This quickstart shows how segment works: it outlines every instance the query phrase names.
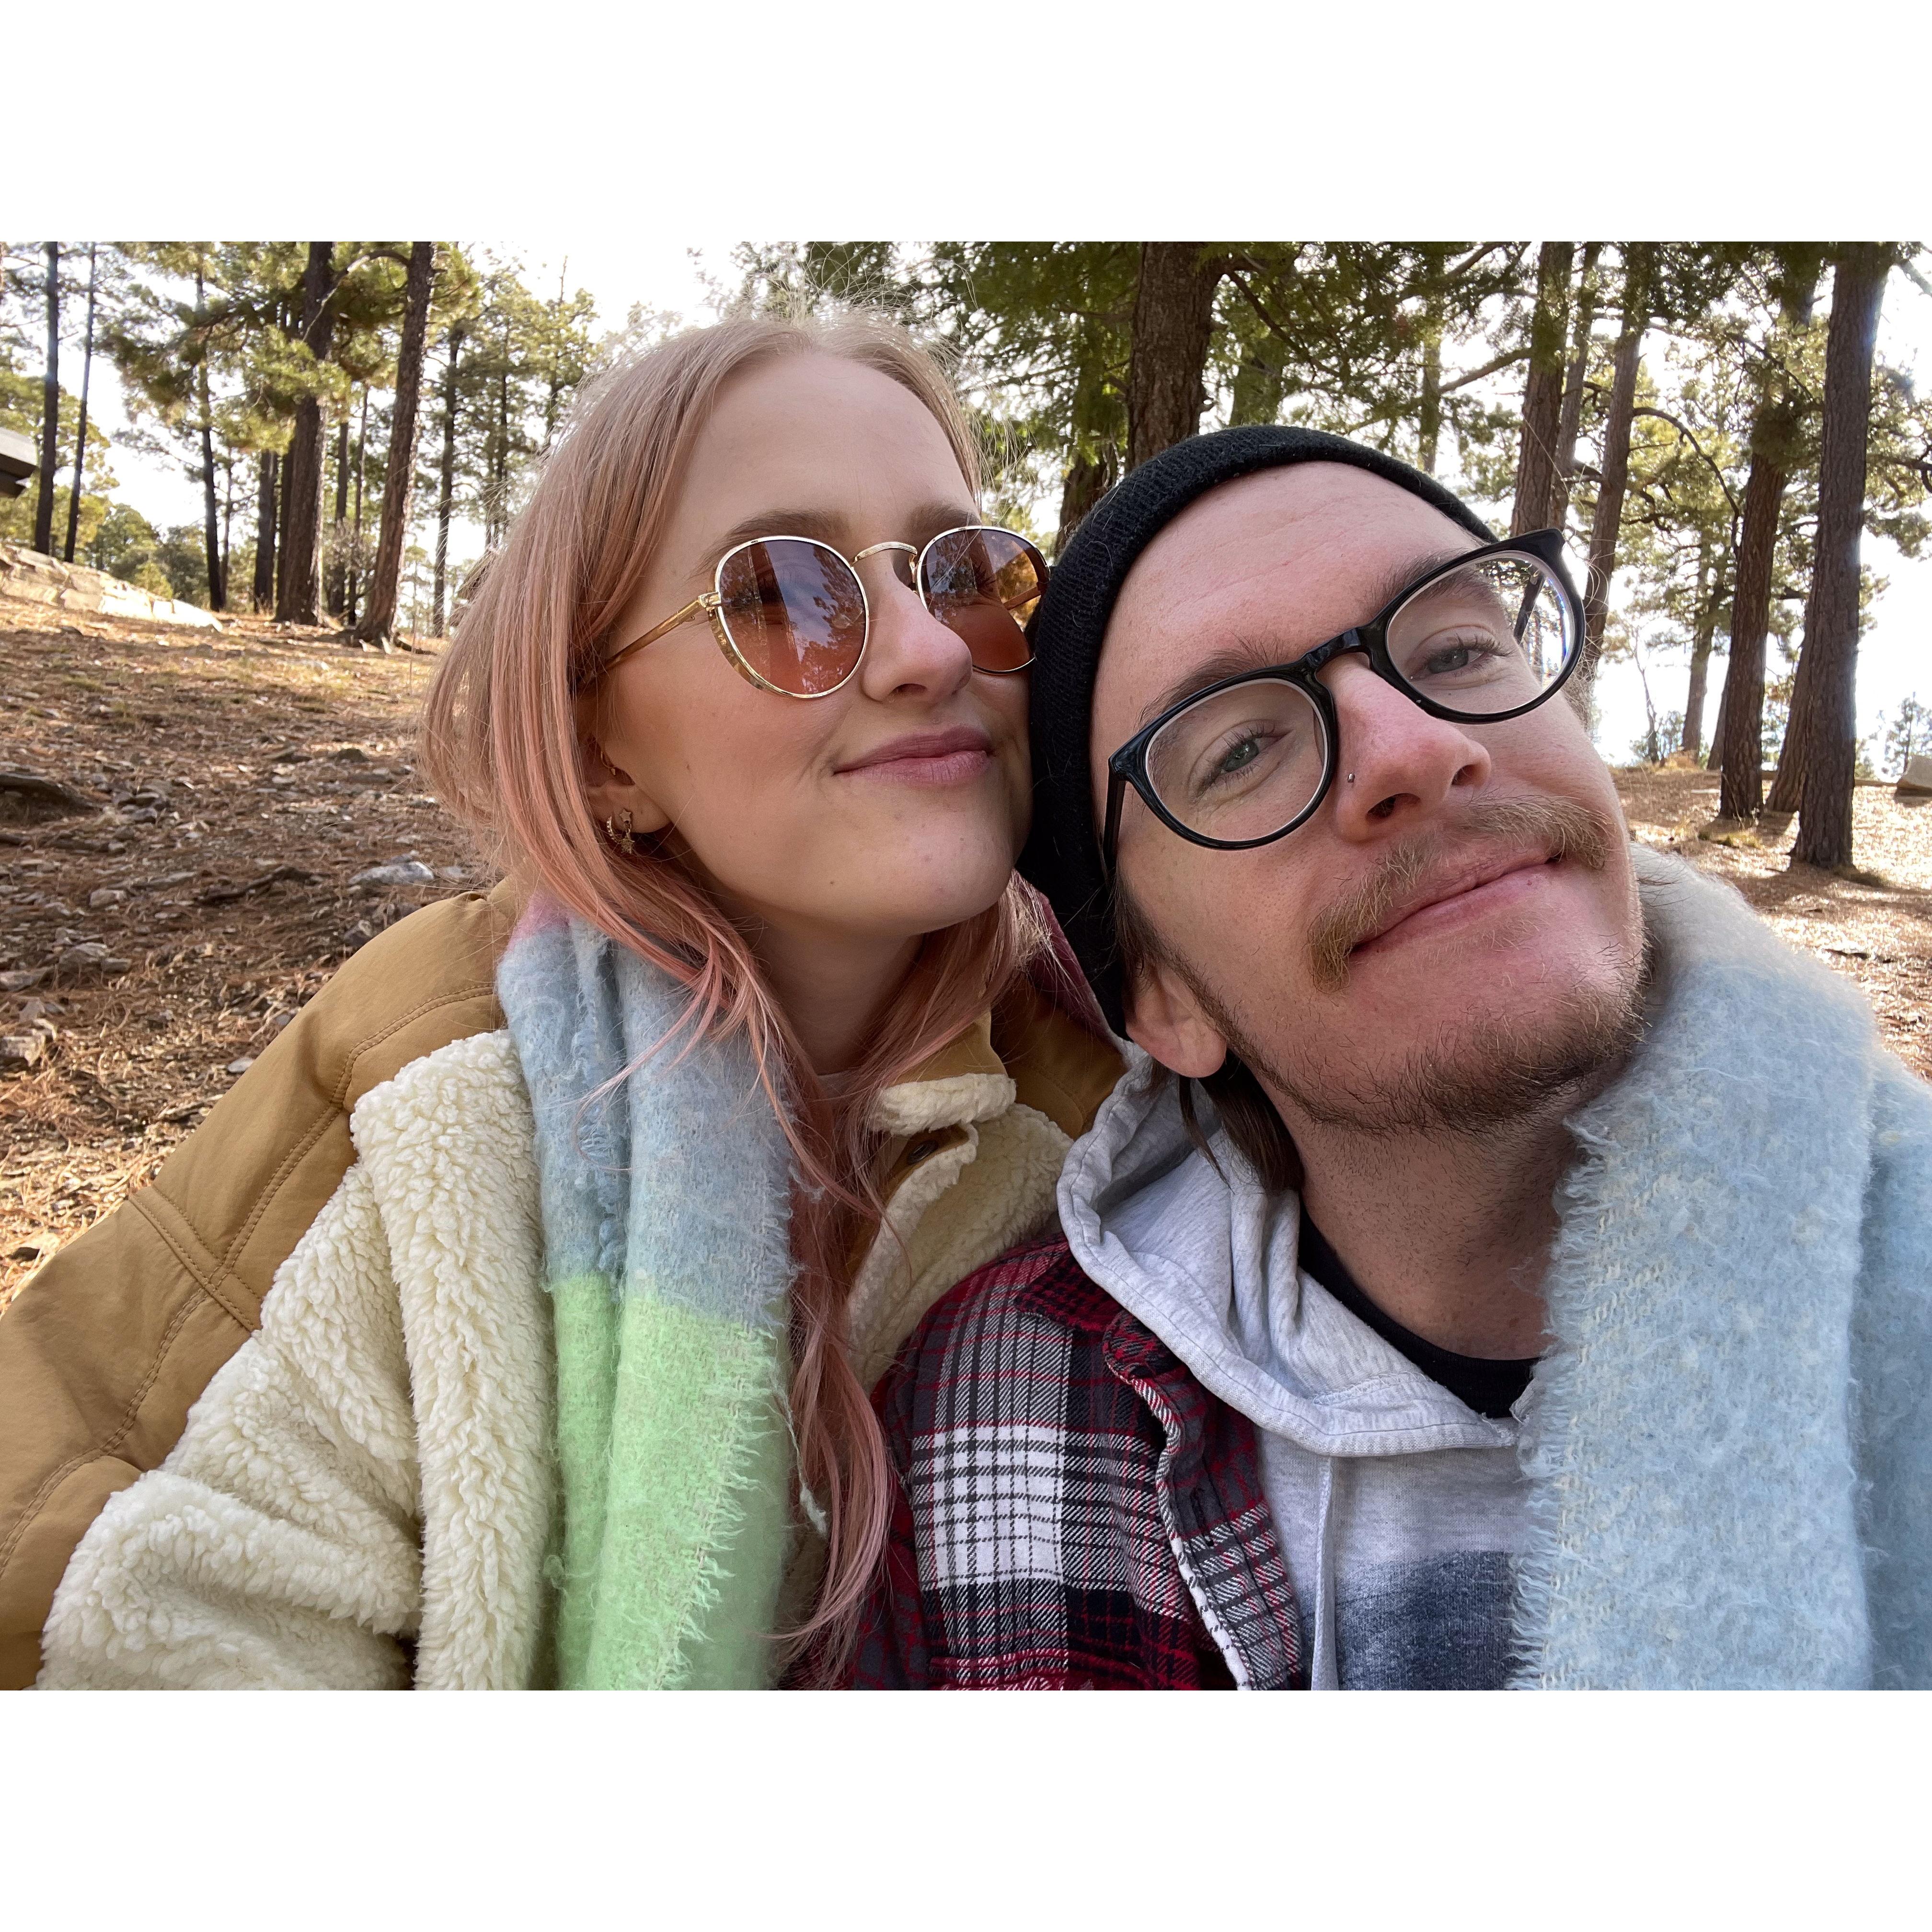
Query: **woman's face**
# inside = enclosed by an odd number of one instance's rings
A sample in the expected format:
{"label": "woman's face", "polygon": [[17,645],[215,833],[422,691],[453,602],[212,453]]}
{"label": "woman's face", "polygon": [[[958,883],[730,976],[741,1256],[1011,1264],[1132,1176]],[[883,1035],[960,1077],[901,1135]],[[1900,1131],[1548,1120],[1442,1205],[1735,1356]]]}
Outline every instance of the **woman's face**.
{"label": "woman's face", "polygon": [[[669,828],[728,914],[802,938],[815,933],[898,942],[979,914],[1000,897],[1027,832],[1030,812],[1026,675],[976,673],[963,640],[934,619],[905,580],[905,555],[887,551],[857,564],[872,610],[869,640],[857,673],[836,694],[808,702],[755,688],[724,658],[708,620],[692,620],[627,659],[580,700],[580,726],[596,740],[590,803],[598,818],[628,810],[639,834]],[[791,533],[820,538],[846,557],[882,542],[922,544],[940,530],[979,521],[978,510],[940,426],[911,393],[878,371],[827,354],[775,357],[741,371],[724,388],[699,438],[642,590],[610,638],[615,650],[711,587],[717,558],[746,536]]]}

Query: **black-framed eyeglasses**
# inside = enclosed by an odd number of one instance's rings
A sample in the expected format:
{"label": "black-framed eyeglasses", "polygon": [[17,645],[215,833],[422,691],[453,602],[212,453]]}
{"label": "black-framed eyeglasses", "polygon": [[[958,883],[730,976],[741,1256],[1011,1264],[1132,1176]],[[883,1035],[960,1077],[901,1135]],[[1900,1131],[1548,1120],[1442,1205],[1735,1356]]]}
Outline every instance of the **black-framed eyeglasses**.
{"label": "black-framed eyeglasses", "polygon": [[1466,722],[1496,722],[1529,712],[1556,694],[1575,667],[1585,629],[1582,604],[1562,560],[1562,532],[1547,529],[1478,548],[1432,569],[1403,590],[1372,619],[1317,646],[1294,662],[1239,673],[1188,695],[1157,716],[1112,754],[1102,850],[1103,868],[1112,878],[1125,790],[1130,784],[1156,817],[1184,839],[1216,850],[1247,849],[1281,838],[1307,820],[1325,798],[1337,770],[1339,730],[1334,699],[1318,676],[1325,665],[1352,651],[1364,654],[1372,670],[1430,716]]}

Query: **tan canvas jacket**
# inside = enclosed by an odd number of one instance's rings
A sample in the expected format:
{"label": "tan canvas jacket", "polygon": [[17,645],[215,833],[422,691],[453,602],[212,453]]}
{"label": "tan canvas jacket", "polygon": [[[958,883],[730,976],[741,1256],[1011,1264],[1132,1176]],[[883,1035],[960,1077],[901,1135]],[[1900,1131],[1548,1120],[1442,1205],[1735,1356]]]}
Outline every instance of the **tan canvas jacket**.
{"label": "tan canvas jacket", "polygon": [[[350,1126],[380,1118],[387,1096],[424,1087],[398,1076],[505,1024],[494,992],[494,969],[514,919],[513,898],[504,886],[430,907],[382,934],[346,963],[146,1188],[47,1264],[0,1322],[0,1687],[23,1688],[40,1674],[43,1626],[76,1550],[110,1502],[171,1456],[208,1385],[261,1330],[272,1288],[300,1298],[297,1249],[313,1250],[318,1216],[343,1210],[358,1156]],[[1051,1214],[1058,1152],[1087,1125],[1118,1072],[1113,1050],[1024,986],[881,1100],[890,1228],[860,1263],[851,1304],[861,1373],[873,1379],[939,1293]]]}

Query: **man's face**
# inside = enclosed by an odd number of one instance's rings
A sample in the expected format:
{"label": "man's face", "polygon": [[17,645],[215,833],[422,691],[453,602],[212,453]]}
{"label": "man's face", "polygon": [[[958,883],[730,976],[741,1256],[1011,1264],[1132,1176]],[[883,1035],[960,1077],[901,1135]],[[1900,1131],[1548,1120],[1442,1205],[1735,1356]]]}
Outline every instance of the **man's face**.
{"label": "man's face", "polygon": [[[1120,882],[1154,941],[1155,960],[1127,992],[1128,1032],[1157,1059],[1184,1075],[1213,1072],[1231,1046],[1248,1062],[1287,1117],[1372,1130],[1488,1124],[1584,1078],[1628,1044],[1641,974],[1642,926],[1620,806],[1608,772],[1561,696],[1518,718],[1479,725],[1432,718],[1351,653],[1323,670],[1339,722],[1336,776],[1318,811],[1286,838],[1246,850],[1207,850],[1180,838],[1128,794],[1118,846]],[[1401,586],[1478,540],[1404,489],[1348,466],[1321,464],[1278,468],[1214,490],[1167,526],[1136,561],[1117,602],[1100,663],[1090,748],[1096,824],[1106,809],[1108,757],[1160,710],[1195,667],[1282,664],[1376,614]]]}

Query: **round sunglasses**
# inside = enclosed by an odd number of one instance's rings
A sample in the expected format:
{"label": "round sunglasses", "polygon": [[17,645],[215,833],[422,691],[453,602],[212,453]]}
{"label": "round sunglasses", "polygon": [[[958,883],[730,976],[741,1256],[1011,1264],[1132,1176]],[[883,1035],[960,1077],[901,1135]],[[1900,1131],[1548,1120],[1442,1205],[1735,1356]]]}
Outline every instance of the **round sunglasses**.
{"label": "round sunglasses", "polygon": [[1014,532],[995,526],[970,526],[943,531],[920,548],[897,541],[873,544],[848,560],[826,542],[799,536],[775,535],[748,540],[725,552],[714,570],[713,588],[604,660],[591,676],[594,682],[628,657],[686,623],[708,615],[721,650],[740,674],[758,689],[806,700],[825,698],[842,688],[858,670],[869,637],[870,607],[855,564],[880,553],[902,554],[913,560],[909,580],[930,614],[964,641],[976,670],[1004,675],[1025,669],[1033,658],[1026,628],[1047,583],[1047,566],[1035,546]]}

